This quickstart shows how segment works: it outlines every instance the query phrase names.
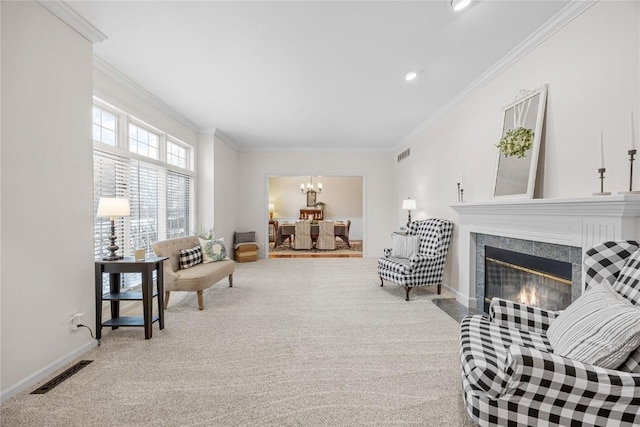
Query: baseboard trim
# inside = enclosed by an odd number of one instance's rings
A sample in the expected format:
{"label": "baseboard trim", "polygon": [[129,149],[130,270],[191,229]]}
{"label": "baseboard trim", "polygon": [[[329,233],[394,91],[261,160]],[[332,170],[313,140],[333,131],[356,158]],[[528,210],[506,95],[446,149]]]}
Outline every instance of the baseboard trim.
{"label": "baseboard trim", "polygon": [[97,346],[97,341],[91,340],[84,344],[65,356],[60,358],[6,390],[4,390],[0,396],[0,402],[3,403],[20,393],[32,387],[46,379],[58,370],[74,361],[91,349]]}
{"label": "baseboard trim", "polygon": [[458,292],[456,292],[456,300],[463,305],[468,308],[474,308],[474,310],[477,306],[477,299],[475,298],[468,298],[462,294]]}

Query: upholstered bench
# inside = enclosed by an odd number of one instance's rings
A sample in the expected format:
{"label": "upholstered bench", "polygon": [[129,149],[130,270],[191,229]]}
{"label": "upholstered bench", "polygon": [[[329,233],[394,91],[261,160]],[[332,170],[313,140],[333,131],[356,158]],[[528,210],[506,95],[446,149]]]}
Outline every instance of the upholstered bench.
{"label": "upholstered bench", "polygon": [[229,287],[233,287],[233,275],[235,268],[235,262],[227,258],[215,262],[197,263],[188,268],[180,268],[180,251],[193,249],[200,245],[200,241],[197,235],[157,242],[151,245],[158,256],[165,256],[170,259],[163,263],[165,296],[164,301],[165,309],[168,303],[170,291],[195,291],[197,294],[199,309],[204,309],[203,296],[203,291],[228,276],[229,280]]}

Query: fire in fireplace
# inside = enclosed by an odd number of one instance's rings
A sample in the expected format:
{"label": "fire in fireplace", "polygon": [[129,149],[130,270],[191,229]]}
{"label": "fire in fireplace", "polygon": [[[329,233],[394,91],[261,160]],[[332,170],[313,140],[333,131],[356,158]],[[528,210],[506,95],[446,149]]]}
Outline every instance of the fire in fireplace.
{"label": "fire in fireplace", "polygon": [[498,297],[551,310],[560,310],[566,308],[571,302],[572,267],[571,263],[511,251],[503,249],[485,246],[485,295],[484,308],[487,313],[491,298]]}

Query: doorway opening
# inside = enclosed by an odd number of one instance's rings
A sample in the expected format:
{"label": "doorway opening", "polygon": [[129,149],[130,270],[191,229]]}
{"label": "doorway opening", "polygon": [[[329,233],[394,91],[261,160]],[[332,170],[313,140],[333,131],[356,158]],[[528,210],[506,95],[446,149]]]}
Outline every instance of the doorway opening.
{"label": "doorway opening", "polygon": [[[362,176],[341,176],[298,175],[294,176],[268,176],[268,205],[269,219],[267,227],[268,245],[268,258],[336,257],[359,258],[363,257],[364,215],[364,185]],[[317,242],[320,221],[332,221],[335,238],[335,249],[317,249]],[[310,221],[312,245],[310,249],[296,249],[295,238],[295,222],[302,220]]]}

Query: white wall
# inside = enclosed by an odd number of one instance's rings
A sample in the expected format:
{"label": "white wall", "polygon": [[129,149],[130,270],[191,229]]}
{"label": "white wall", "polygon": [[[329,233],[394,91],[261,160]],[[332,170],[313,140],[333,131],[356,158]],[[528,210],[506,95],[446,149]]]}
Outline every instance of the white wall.
{"label": "white wall", "polygon": [[[437,216],[457,221],[457,215],[448,206],[457,202],[456,183],[456,165],[461,165],[466,176],[465,191],[467,201],[489,201],[497,154],[495,146],[501,135],[502,109],[523,89],[533,89],[548,83],[548,97],[543,147],[541,152],[537,193],[542,198],[587,197],[600,190],[597,177],[600,131],[604,132],[607,175],[605,190],[615,192],[628,189],[628,157],[630,109],[634,111],[636,124],[640,123],[640,72],[639,63],[640,41],[639,2],[599,2],[578,17],[445,116],[413,137],[405,146],[411,147],[411,156],[397,168],[397,204],[405,192],[417,199],[418,215]],[[457,290],[456,230],[454,226],[454,241],[450,250],[444,282]],[[634,189],[640,188],[640,174],[636,174]]]}
{"label": "white wall", "polygon": [[197,216],[196,231],[207,231],[214,228],[214,202],[213,198],[214,190],[214,133],[202,134],[198,135],[198,153],[196,157],[197,174],[196,185],[196,202]]}
{"label": "white wall", "polygon": [[94,326],[94,293],[91,114],[92,102],[92,45],[35,2],[1,2],[2,117],[1,204],[1,245],[2,263],[1,339],[2,345],[1,384],[3,400],[22,390],[95,344],[86,329],[70,332],[69,317],[76,312],[85,313],[84,323]]}
{"label": "white wall", "polygon": [[245,179],[242,175],[238,173],[238,154],[235,149],[216,135],[214,139],[214,227],[216,238],[224,237],[229,256],[233,258],[233,235],[234,231],[246,231],[238,219],[237,210],[237,200],[248,195],[242,191],[242,186]]}
{"label": "white wall", "polygon": [[318,152],[238,152],[238,196],[237,225],[238,229],[255,230],[262,247],[259,256],[265,257],[264,249],[268,240],[268,224],[265,219],[268,215],[268,185],[269,177],[282,175],[297,176],[363,176],[364,209],[363,214],[364,222],[363,239],[365,243],[364,256],[379,257],[384,247],[389,247],[390,233],[395,229],[392,225],[395,212],[393,208],[394,179],[393,172],[394,157],[387,152],[342,152],[338,153]]}

